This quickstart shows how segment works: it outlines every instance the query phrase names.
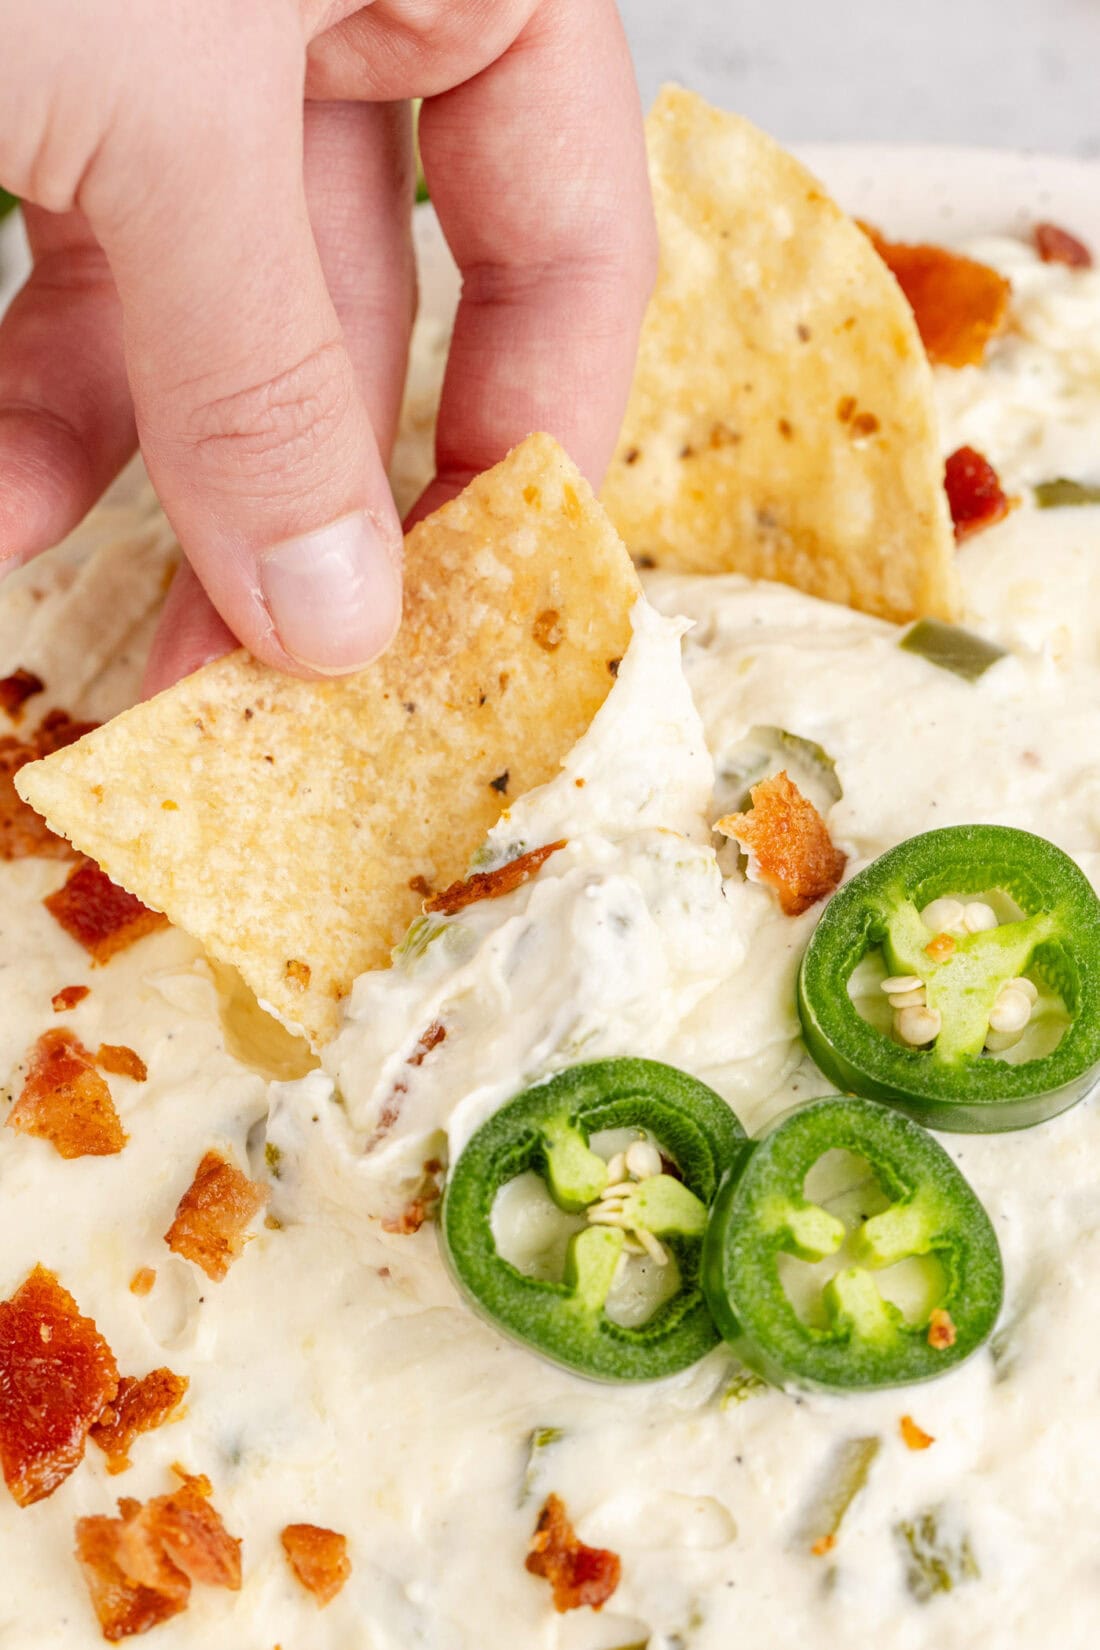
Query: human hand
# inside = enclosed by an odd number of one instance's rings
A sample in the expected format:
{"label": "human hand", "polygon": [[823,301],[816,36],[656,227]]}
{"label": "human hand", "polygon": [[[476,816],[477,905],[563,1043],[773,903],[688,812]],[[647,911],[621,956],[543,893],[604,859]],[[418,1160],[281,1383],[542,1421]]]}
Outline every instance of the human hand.
{"label": "human hand", "polygon": [[617,435],[656,255],[636,86],[613,0],[158,0],[8,0],[0,75],[0,183],[22,196],[35,268],[0,326],[0,571],[25,561],[73,528],[139,444],[186,557],[166,607],[146,684],[153,690],[240,641],[266,662],[298,674],[338,674],[364,665],[388,644],[399,621],[401,528],[384,473],[397,421],[415,301],[409,96],[424,95],[419,140],[433,202],[464,279],[437,430],[437,477],[413,515],[432,509],[534,428],[550,430],[597,483]]}

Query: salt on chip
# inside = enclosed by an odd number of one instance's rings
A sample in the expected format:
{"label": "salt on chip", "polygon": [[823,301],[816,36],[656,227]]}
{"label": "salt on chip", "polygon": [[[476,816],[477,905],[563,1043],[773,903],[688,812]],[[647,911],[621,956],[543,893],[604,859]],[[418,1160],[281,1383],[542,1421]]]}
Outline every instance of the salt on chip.
{"label": "salt on chip", "polygon": [[537,434],[410,533],[406,543],[405,617],[398,639],[383,658],[351,679],[306,682],[281,676],[240,651],[219,660],[50,758],[19,770],[19,792],[120,884],[201,940],[212,958],[235,965],[254,993],[319,1047],[337,1028],[339,1002],[360,972],[385,965],[425,896],[458,880],[510,799],[550,779],[607,695],[630,637],[630,611],[639,589],[629,557],[580,474],[550,437]]}
{"label": "salt on chip", "polygon": [[908,303],[866,238],[800,163],[746,120],[715,110],[692,94],[671,86],[662,92],[648,118],[647,137],[661,248],[657,287],[644,324],[636,373],[621,436],[601,498],[639,563],[693,572],[734,572],[786,582],[811,594],[899,622],[927,614],[952,618],[957,599],[930,369]]}

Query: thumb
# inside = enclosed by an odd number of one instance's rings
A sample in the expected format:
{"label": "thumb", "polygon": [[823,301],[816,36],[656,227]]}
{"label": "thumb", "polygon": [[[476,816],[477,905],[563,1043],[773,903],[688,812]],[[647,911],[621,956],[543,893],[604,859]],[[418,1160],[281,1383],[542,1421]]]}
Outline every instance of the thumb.
{"label": "thumb", "polygon": [[131,133],[121,148],[121,167],[89,183],[86,207],[112,268],[122,303],[127,364],[145,461],[185,553],[225,623],[255,655],[284,670],[336,675],[364,666],[390,642],[400,620],[400,524],[320,265],[309,222],[302,175],[301,71],[291,66],[278,93],[205,100],[193,120],[174,118],[162,144],[148,130]]}

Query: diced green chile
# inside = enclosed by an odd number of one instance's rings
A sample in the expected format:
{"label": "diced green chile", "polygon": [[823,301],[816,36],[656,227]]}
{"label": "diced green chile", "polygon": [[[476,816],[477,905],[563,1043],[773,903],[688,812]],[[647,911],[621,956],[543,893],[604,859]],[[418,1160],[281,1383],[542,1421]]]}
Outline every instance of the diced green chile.
{"label": "diced green chile", "polygon": [[[647,1060],[622,1058],[576,1066],[520,1094],[489,1119],[474,1135],[450,1172],[439,1222],[445,1253],[458,1283],[481,1312],[516,1339],[579,1374],[608,1382],[661,1379],[699,1360],[718,1340],[699,1282],[702,1229],[723,1173],[745,1145],[744,1131],[728,1105],[708,1087],[675,1068]],[[604,1307],[624,1245],[622,1228],[591,1225],[571,1238],[563,1282],[528,1277],[497,1252],[492,1226],[493,1200],[504,1185],[530,1169],[542,1175],[558,1207],[575,1213],[600,1195],[607,1183],[606,1164],[587,1144],[597,1131],[640,1126],[652,1134],[683,1180],[664,1174],[640,1182],[629,1198],[637,1218],[675,1254],[682,1287],[641,1325],[627,1328],[609,1319]]]}
{"label": "diced green chile", "polygon": [[1036,484],[1035,495],[1037,507],[1046,509],[1100,504],[1100,485],[1084,483],[1066,478],[1057,478]]}
{"label": "diced green chile", "polygon": [[[1050,841],[1014,828],[988,825],[945,828],[917,836],[889,851],[846,883],[829,902],[805,952],[799,975],[798,1003],[806,1045],[818,1066],[840,1090],[889,1101],[934,1128],[987,1133],[1030,1126],[1071,1106],[1089,1090],[1100,1070],[1100,900],[1076,864]],[[902,1046],[861,1016],[846,987],[862,957],[881,945],[891,974],[915,974],[925,983],[928,1006],[941,1012],[942,1030],[934,1043],[921,1049]],[[982,1051],[991,1010],[1000,987],[1026,971],[1062,997],[1070,1020],[1054,1050],[1042,1056],[1010,1063]],[[1003,890],[1026,916],[988,931],[958,936],[951,956],[935,962],[925,948],[932,937],[918,913],[938,896],[978,897],[993,889]]]}
{"label": "diced green chile", "polygon": [[898,644],[901,649],[916,654],[931,664],[972,682],[977,680],[994,664],[1006,656],[1006,649],[961,627],[931,618],[916,621],[901,637]]}
{"label": "diced green chile", "polygon": [[[888,1107],[860,1098],[832,1097],[813,1101],[782,1118],[743,1153],[723,1183],[713,1207],[704,1246],[703,1283],[707,1302],[723,1337],[745,1363],[776,1385],[824,1390],[870,1389],[911,1383],[939,1376],[973,1353],[992,1331],[1002,1302],[1003,1278],[999,1246],[985,1209],[943,1148],[923,1128]],[[803,1321],[783,1286],[779,1262],[783,1253],[816,1260],[837,1252],[846,1235],[843,1224],[804,1197],[805,1176],[820,1158],[836,1148],[856,1153],[870,1165],[891,1203],[848,1240],[851,1264],[836,1273],[822,1292],[827,1322],[822,1328]],[[942,1348],[929,1342],[929,1318],[912,1323],[880,1293],[873,1272],[913,1256],[931,1256],[939,1263],[946,1285],[936,1308],[947,1312],[954,1327],[954,1344]]]}

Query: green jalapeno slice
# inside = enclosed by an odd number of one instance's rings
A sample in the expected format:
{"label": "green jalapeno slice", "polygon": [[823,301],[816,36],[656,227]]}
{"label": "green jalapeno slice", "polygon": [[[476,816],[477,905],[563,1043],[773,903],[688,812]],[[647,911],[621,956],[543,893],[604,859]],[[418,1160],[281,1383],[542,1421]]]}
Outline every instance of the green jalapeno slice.
{"label": "green jalapeno slice", "polygon": [[[977,1349],[992,1331],[1000,1308],[1004,1281],[999,1248],[991,1223],[979,1200],[942,1147],[918,1124],[875,1101],[832,1096],[811,1102],[786,1115],[737,1157],[715,1200],[704,1244],[703,1283],[707,1303],[724,1339],[750,1368],[777,1385],[826,1390],[870,1389],[923,1381],[951,1369]],[[806,1195],[807,1175],[838,1149],[862,1163],[881,1207],[849,1228],[837,1214]],[[880,1288],[886,1270],[917,1259],[933,1278],[922,1278],[914,1312],[907,1316]],[[815,1266],[826,1259],[834,1269],[827,1280],[815,1269],[802,1311],[789,1293],[793,1260]]]}
{"label": "green jalapeno slice", "polygon": [[[451,1168],[439,1221],[444,1250],[456,1281],[480,1312],[519,1341],[578,1374],[599,1380],[621,1382],[660,1379],[696,1362],[719,1340],[699,1283],[700,1253],[709,1209],[724,1171],[744,1146],[744,1132],[729,1106],[711,1089],[677,1069],[648,1060],[621,1058],[575,1066],[519,1094],[478,1129]],[[530,1275],[498,1251],[493,1208],[502,1190],[533,1170],[560,1211],[576,1218],[560,1278]],[[616,1322],[606,1307],[627,1248],[653,1249],[678,1269],[678,1288],[641,1323]],[[613,1151],[610,1162],[589,1144],[597,1133],[631,1130],[644,1150],[640,1179],[617,1165],[615,1182],[609,1182],[609,1169],[630,1154]]]}
{"label": "green jalapeno slice", "polygon": [[[840,1090],[892,1102],[932,1127],[977,1133],[1031,1126],[1071,1106],[1089,1090],[1100,1068],[1100,901],[1085,876],[1066,854],[1043,838],[1010,827],[983,825],[940,829],[903,842],[852,878],[830,900],[805,952],[798,982],[798,1004],[806,1046],[819,1067]],[[872,983],[861,1012],[854,995],[858,970],[879,950],[886,976]],[[884,1017],[883,991],[895,1009],[892,1023]]]}

